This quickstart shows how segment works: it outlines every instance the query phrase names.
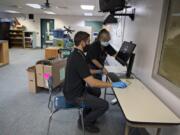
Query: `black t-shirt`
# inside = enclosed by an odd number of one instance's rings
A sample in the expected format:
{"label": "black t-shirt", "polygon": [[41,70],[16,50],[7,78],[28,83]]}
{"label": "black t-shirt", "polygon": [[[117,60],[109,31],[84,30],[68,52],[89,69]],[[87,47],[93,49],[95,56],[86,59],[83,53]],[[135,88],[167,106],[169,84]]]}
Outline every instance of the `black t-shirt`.
{"label": "black t-shirt", "polygon": [[109,45],[106,47],[102,47],[100,41],[96,41],[92,43],[89,48],[87,52],[86,58],[88,63],[89,65],[90,63],[91,68],[97,69],[99,68],[95,66],[92,62],[93,59],[95,59],[99,61],[103,66],[105,61],[105,60],[107,56],[108,53],[111,57],[112,56],[116,54],[116,53],[115,49],[110,45]]}
{"label": "black t-shirt", "polygon": [[86,83],[85,82],[83,79],[91,75],[90,72],[85,56],[82,51],[78,50],[79,49],[74,49],[74,50],[70,55],[68,58],[67,62],[65,78],[65,82],[63,92],[64,92],[64,96],[69,100],[73,100],[78,97],[81,97],[83,95],[85,88]]}

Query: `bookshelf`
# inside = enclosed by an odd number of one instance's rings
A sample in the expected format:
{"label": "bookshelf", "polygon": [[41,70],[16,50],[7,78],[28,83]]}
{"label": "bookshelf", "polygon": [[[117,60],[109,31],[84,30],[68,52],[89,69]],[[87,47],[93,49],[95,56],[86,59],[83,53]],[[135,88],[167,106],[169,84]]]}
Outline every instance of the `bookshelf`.
{"label": "bookshelf", "polygon": [[25,31],[24,34],[25,44],[25,48],[35,48],[36,44],[36,32]]}
{"label": "bookshelf", "polygon": [[23,30],[17,30],[19,29],[15,30],[10,30],[9,37],[10,35],[9,42],[11,47],[17,47],[20,48],[18,47],[24,48],[25,47],[24,44],[24,34]]}

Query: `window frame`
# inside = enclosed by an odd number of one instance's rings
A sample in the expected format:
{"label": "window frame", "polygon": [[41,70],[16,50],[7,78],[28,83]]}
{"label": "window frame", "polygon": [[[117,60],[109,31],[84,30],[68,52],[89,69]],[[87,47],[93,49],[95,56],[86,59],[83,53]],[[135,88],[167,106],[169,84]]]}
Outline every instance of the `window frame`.
{"label": "window frame", "polygon": [[166,88],[176,96],[180,98],[180,87],[177,87],[176,85],[169,81],[165,78],[161,76],[158,72],[159,69],[161,56],[162,52],[165,33],[166,27],[168,23],[168,14],[171,9],[170,8],[170,0],[164,0],[163,2],[163,6],[161,19],[159,33],[157,45],[155,58],[154,62],[154,66],[152,76],[154,79]]}

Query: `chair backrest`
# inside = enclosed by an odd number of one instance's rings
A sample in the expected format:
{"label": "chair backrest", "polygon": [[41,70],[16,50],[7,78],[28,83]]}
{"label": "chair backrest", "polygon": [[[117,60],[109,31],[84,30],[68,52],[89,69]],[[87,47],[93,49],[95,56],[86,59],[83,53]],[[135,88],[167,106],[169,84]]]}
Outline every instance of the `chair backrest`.
{"label": "chair backrest", "polygon": [[52,75],[48,74],[44,74],[44,78],[47,82],[49,91],[49,95],[48,108],[52,114],[52,112],[55,112],[61,109],[65,109],[76,108],[90,108],[84,104],[83,99],[79,105],[72,103],[66,100],[64,96],[56,96],[52,97],[53,83],[53,79]]}

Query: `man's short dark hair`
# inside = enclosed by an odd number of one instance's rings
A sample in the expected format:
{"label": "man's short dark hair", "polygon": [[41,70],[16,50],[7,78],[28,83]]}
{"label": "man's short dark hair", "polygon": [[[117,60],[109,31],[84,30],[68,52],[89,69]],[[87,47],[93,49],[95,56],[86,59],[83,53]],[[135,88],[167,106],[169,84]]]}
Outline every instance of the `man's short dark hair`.
{"label": "man's short dark hair", "polygon": [[109,31],[105,29],[104,29],[100,30],[100,31],[97,38],[99,40],[102,34],[106,34],[110,35]]}
{"label": "man's short dark hair", "polygon": [[90,36],[91,35],[86,32],[80,31],[76,33],[74,37],[74,40],[75,46],[79,46],[81,42],[82,41],[86,41]]}

